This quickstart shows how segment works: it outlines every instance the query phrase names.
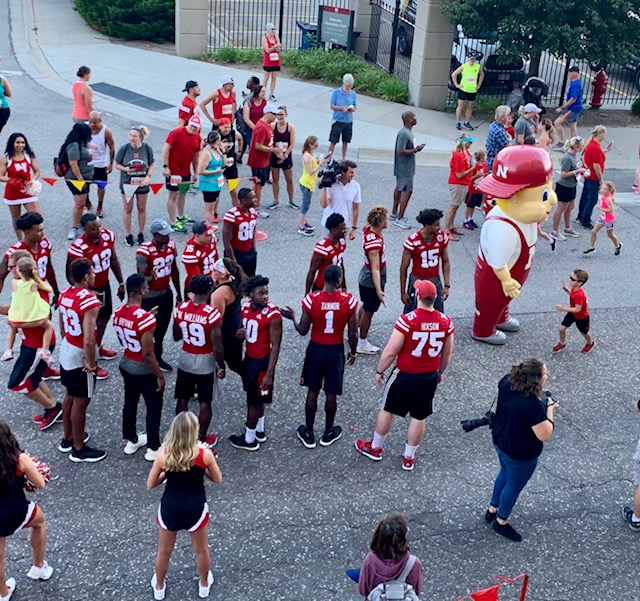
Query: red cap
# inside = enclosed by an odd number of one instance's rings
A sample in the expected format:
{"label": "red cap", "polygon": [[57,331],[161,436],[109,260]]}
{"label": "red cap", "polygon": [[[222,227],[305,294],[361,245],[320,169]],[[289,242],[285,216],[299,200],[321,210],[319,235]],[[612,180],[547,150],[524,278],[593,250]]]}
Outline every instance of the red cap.
{"label": "red cap", "polygon": [[483,178],[478,185],[478,189],[499,199],[507,199],[524,189],[537,187],[543,185],[552,179],[553,165],[550,156],[544,149],[529,145],[509,146],[500,151],[494,161],[491,174]]}
{"label": "red cap", "polygon": [[417,293],[420,298],[431,297],[437,297],[437,289],[434,283],[429,280],[418,280],[414,282],[414,287]]}
{"label": "red cap", "polygon": [[229,125],[232,123],[231,119],[228,117],[221,117],[218,122],[218,126]]}

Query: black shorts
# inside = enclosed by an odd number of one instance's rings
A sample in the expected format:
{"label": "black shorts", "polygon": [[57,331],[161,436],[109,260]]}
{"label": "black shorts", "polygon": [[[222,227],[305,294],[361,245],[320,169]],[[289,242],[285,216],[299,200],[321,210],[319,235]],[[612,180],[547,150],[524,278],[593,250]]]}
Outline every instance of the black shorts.
{"label": "black shorts", "polygon": [[[175,192],[175,191],[179,191],[179,189],[178,185],[171,184],[171,178],[165,176],[165,186],[167,190]],[[182,182],[191,182],[191,177],[190,175],[188,176],[181,176],[182,178]]]}
{"label": "black shorts", "polygon": [[567,203],[575,200],[577,191],[577,187],[569,187],[556,183],[555,190],[557,197],[558,202],[563,202]]}
{"label": "black shorts", "polygon": [[471,93],[460,90],[458,90],[457,95],[458,100],[475,101],[477,93]]}
{"label": "black shorts", "polygon": [[85,183],[81,189],[80,190],[68,180],[65,180],[66,184],[68,188],[74,196],[79,196],[81,195],[88,194],[89,190],[89,184]]}
{"label": "black shorts", "polygon": [[223,172],[223,176],[227,179],[237,179],[239,176],[237,164],[234,161],[234,164],[229,167],[225,168]]}
{"label": "black shorts", "polygon": [[86,372],[81,368],[66,371],[61,365],[60,367],[61,384],[67,389],[67,395],[76,398],[92,398],[95,391],[96,373]]}
{"label": "black shorts", "polygon": [[577,328],[582,334],[586,334],[589,332],[590,324],[590,319],[588,315],[586,318],[581,319],[577,319],[574,313],[566,313],[564,319],[563,317],[562,325],[568,328],[575,323]]}
{"label": "black shorts", "polygon": [[279,163],[278,158],[273,154],[270,159],[270,168],[277,169],[288,170],[293,168],[292,158],[290,154],[283,162]]}
{"label": "black shorts", "polygon": [[213,391],[215,380],[215,376],[214,372],[207,374],[194,374],[186,372],[178,368],[177,373],[174,398],[186,400],[193,398],[196,391],[198,395],[198,402],[211,405],[213,398]]}
{"label": "black shorts", "polygon": [[260,384],[267,371],[269,363],[269,355],[259,359],[255,359],[245,355],[242,365],[242,374],[243,388],[246,392],[247,405],[255,405],[268,404],[272,403],[273,386],[266,395],[261,394]]}
{"label": "black shorts", "polygon": [[220,191],[204,191],[202,193],[203,195],[203,199],[205,203],[212,203],[216,202],[219,198],[220,194]]}
{"label": "black shorts", "polygon": [[342,142],[350,143],[352,139],[353,127],[353,123],[344,123],[335,121],[332,125],[329,138],[329,143],[336,144],[342,137]]}
{"label": "black shorts", "polygon": [[[32,392],[37,389],[47,368],[47,363],[36,356],[38,349],[29,347],[22,345],[20,348],[20,353],[12,370],[7,384],[7,388],[13,391],[25,394]],[[53,351],[55,345],[51,345],[50,350]]]}
{"label": "black shorts", "polygon": [[246,252],[240,251],[234,249],[234,253],[236,260],[236,262],[240,265],[247,276],[251,277],[256,274],[257,264],[257,252],[253,250]]}
{"label": "black shorts", "polygon": [[263,66],[263,71],[268,72],[277,72],[281,70],[281,66]]}
{"label": "black shorts", "polygon": [[107,169],[106,167],[94,167],[93,183],[98,186],[97,182],[107,182],[108,178]]}
{"label": "black shorts", "polygon": [[257,179],[257,185],[264,186],[268,182],[270,175],[270,168],[269,166],[261,168],[255,167],[251,167],[252,176]]}
{"label": "black shorts", "polygon": [[375,288],[368,287],[363,285],[359,284],[360,299],[363,304],[364,311],[371,313],[375,313],[379,308],[381,304],[381,301],[377,294]]}
{"label": "black shorts", "polygon": [[482,206],[483,198],[483,193],[471,193],[467,192],[466,200],[465,202],[466,206],[470,208]]}
{"label": "black shorts", "polygon": [[419,373],[415,374],[402,372],[395,368],[390,375],[384,387],[382,400],[385,411],[404,418],[408,413],[413,419],[423,420],[433,413],[433,400],[438,382],[438,372]]}
{"label": "black shorts", "polygon": [[326,394],[342,395],[345,363],[344,344],[328,345],[310,341],[306,351],[301,380],[301,385],[308,387],[311,392],[318,392],[322,389],[324,381],[324,390]]}
{"label": "black shorts", "polygon": [[109,319],[112,314],[112,295],[110,285],[108,282],[104,287],[92,289],[93,292],[101,293],[97,297],[102,304],[98,314],[98,319]]}

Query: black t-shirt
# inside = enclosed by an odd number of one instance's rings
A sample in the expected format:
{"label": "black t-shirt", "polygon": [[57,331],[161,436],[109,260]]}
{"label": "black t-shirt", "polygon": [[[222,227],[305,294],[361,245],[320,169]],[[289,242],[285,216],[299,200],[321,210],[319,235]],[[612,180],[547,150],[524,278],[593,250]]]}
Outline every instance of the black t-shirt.
{"label": "black t-shirt", "polygon": [[521,393],[512,391],[509,382],[509,377],[505,376],[500,382],[493,433],[493,441],[499,449],[513,459],[523,461],[528,461],[536,458],[542,453],[543,443],[534,434],[532,427],[546,420],[546,406],[538,397],[525,396]]}

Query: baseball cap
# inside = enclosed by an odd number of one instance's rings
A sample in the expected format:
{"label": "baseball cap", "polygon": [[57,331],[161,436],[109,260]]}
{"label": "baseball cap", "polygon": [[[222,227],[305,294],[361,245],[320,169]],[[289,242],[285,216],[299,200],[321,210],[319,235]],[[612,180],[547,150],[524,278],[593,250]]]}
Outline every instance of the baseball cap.
{"label": "baseball cap", "polygon": [[475,143],[476,141],[476,139],[472,136],[462,136],[458,139],[460,143],[461,142],[468,142]]}
{"label": "baseball cap", "polygon": [[541,113],[542,111],[543,110],[533,103],[527,103],[524,107],[523,111],[526,113],[533,112],[537,113]]}
{"label": "baseball cap", "polygon": [[278,113],[278,108],[276,105],[272,104],[266,104],[266,105],[263,112],[266,113],[271,113],[277,115]]}
{"label": "baseball cap", "polygon": [[199,85],[196,81],[192,80],[188,80],[185,85],[183,92],[188,92],[191,88],[198,87]]}
{"label": "baseball cap", "polygon": [[199,234],[208,233],[213,235],[215,232],[210,223],[205,220],[200,220],[193,223],[192,230],[193,234]]}
{"label": "baseball cap", "polygon": [[201,119],[198,114],[194,114],[188,121],[188,125],[195,127],[199,129],[200,129],[202,124]]}
{"label": "baseball cap", "polygon": [[437,289],[434,283],[429,280],[415,280],[414,287],[418,294],[419,298],[432,297],[437,297]]}
{"label": "baseball cap", "polygon": [[265,28],[267,31],[271,30],[275,30],[276,28],[274,24],[269,22],[270,23],[267,23]]}
{"label": "baseball cap", "polygon": [[162,235],[168,235],[172,233],[173,229],[167,221],[161,219],[157,219],[151,222],[150,231],[152,235],[158,233]]}
{"label": "baseball cap", "polygon": [[228,117],[221,117],[218,122],[218,126],[230,125],[232,122],[230,118]]}
{"label": "baseball cap", "polygon": [[500,151],[494,160],[492,173],[482,179],[477,188],[482,192],[487,193],[496,198],[508,199],[523,189],[544,185],[552,178],[553,166],[550,156],[545,150],[539,147],[528,145],[509,146]]}
{"label": "baseball cap", "polygon": [[569,70],[569,72],[572,72],[579,73],[580,71],[579,67],[575,66],[572,66]]}
{"label": "baseball cap", "polygon": [[223,75],[220,81],[220,85],[233,84],[234,80],[232,76],[227,74]]}

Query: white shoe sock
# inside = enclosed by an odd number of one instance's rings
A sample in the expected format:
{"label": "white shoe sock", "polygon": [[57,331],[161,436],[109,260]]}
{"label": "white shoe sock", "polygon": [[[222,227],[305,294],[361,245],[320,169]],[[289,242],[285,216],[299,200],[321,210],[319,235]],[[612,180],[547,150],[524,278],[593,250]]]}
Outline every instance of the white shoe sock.
{"label": "white shoe sock", "polygon": [[375,449],[379,449],[383,447],[384,442],[386,438],[386,435],[380,435],[376,432],[374,432],[372,443],[372,448]]}
{"label": "white shoe sock", "polygon": [[245,427],[245,440],[248,444],[252,444],[255,442],[256,438],[256,429],[250,429],[247,427]]}
{"label": "white shoe sock", "polygon": [[265,425],[265,420],[264,416],[258,419],[256,430],[262,432],[264,432],[265,428],[264,423]]}
{"label": "white shoe sock", "polygon": [[415,458],[416,451],[418,447],[419,446],[412,446],[408,444],[405,444],[404,458],[405,457],[411,459]]}

